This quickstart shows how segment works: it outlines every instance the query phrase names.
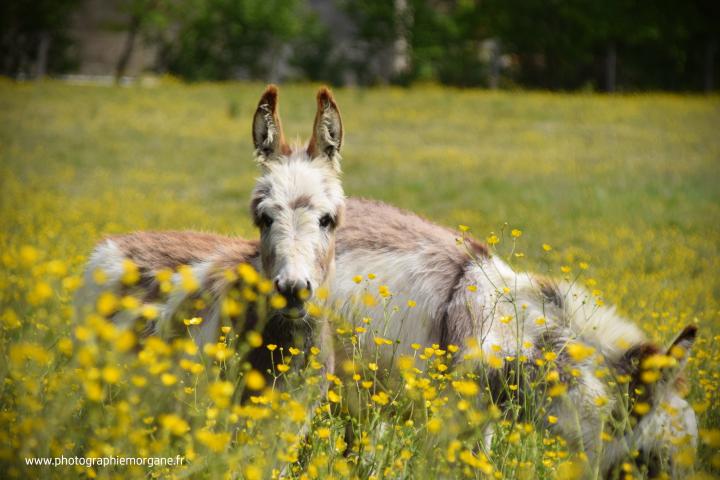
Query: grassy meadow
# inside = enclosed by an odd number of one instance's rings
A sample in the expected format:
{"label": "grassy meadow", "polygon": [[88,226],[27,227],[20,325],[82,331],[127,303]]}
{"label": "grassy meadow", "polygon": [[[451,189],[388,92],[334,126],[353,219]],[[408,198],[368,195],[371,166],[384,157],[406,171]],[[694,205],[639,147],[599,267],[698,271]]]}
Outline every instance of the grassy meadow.
{"label": "grassy meadow", "polygon": [[[259,344],[261,337],[242,338],[234,353],[225,344],[197,353],[190,343],[150,341],[136,354],[136,338],[97,318],[82,322],[73,318],[72,300],[88,253],[103,234],[139,230],[190,229],[256,237],[248,212],[249,195],[258,171],[252,157],[250,124],[263,84],[181,84],[165,79],[154,87],[113,88],[48,82],[17,84],[0,80],[0,376],[0,471],[5,478],[143,477],[260,479],[283,475],[300,478],[572,478],[577,461],[562,442],[538,428],[539,422],[504,418],[469,398],[477,388],[438,367],[453,353],[418,347],[429,367],[398,391],[376,390],[373,364],[364,358],[348,368],[356,384],[334,385],[306,437],[297,433],[308,413],[307,401],[265,387],[253,372],[242,373],[242,385],[259,391],[250,405],[231,403],[235,387],[219,367],[234,358],[241,372],[243,344]],[[688,396],[702,427],[700,447],[676,460],[695,469],[695,478],[713,478],[720,473],[720,200],[720,98],[656,94],[616,96],[459,90],[429,86],[410,89],[339,89],[335,93],[344,121],[343,171],[346,194],[379,199],[412,210],[447,226],[467,225],[477,238],[498,237],[497,254],[509,257],[515,268],[575,277],[638,324],[657,342],[667,344],[686,324],[697,324],[700,333],[688,370]],[[282,86],[280,108],[286,136],[303,142],[309,136],[315,107],[313,85]],[[25,457],[185,457],[183,466],[134,467],[27,466]],[[347,395],[357,395],[363,407],[357,445],[344,445],[343,405]],[[491,452],[478,452],[479,426],[496,421],[500,432]],[[113,308],[139,308],[133,298],[108,299]],[[643,478],[643,473],[628,462],[622,478]],[[363,282],[376,296],[383,278]],[[292,363],[295,353],[278,351],[282,363]],[[513,228],[522,232],[511,255]],[[309,374],[310,391],[319,382]],[[338,324],[339,335],[353,336]]]}

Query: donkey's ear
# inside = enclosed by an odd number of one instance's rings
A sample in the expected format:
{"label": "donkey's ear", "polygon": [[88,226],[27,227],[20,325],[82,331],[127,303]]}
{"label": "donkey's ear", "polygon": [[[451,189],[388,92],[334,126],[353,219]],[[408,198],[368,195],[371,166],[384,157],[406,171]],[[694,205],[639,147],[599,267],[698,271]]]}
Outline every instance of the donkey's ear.
{"label": "donkey's ear", "polygon": [[673,358],[677,361],[677,365],[676,370],[679,372],[684,368],[687,363],[692,347],[693,346],[697,336],[697,327],[693,325],[687,325],[673,342],[668,349],[666,353],[667,356]]}
{"label": "donkey's ear", "polygon": [[330,90],[326,87],[321,87],[317,94],[317,110],[314,122],[312,135],[308,147],[307,152],[311,159],[322,156],[328,159],[336,170],[340,171],[340,157],[339,152],[341,148],[343,139],[343,127],[340,112]]}
{"label": "donkey's ear", "polygon": [[285,141],[278,110],[278,88],[274,85],[268,85],[260,100],[253,119],[252,133],[256,158],[261,164],[277,159],[280,155],[289,153],[289,149]]}
{"label": "donkey's ear", "polygon": [[669,388],[673,388],[676,382],[681,375],[690,355],[690,351],[695,341],[697,333],[697,327],[690,325],[685,328],[664,352],[656,347],[643,351],[639,356],[639,369],[635,370],[639,381],[646,384],[656,395],[660,395]]}

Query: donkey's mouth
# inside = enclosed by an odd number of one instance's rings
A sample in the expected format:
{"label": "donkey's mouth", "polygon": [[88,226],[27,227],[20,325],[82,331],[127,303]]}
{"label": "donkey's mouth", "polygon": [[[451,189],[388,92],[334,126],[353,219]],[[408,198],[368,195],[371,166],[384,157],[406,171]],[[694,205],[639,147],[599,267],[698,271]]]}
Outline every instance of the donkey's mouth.
{"label": "donkey's mouth", "polygon": [[303,318],[307,315],[307,311],[304,305],[298,305],[296,306],[289,306],[280,311],[280,313],[285,319],[292,320],[297,320]]}

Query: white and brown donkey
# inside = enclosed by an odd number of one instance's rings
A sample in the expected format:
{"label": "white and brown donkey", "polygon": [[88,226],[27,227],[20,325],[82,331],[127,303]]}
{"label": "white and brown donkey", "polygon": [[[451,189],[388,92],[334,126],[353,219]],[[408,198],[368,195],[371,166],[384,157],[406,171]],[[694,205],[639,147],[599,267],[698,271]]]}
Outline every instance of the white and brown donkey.
{"label": "white and brown donkey", "polygon": [[[260,321],[252,310],[243,315],[241,325],[237,318],[230,318],[239,334],[248,329],[262,328],[266,342],[284,346],[319,346],[327,370],[332,371],[333,355],[327,321],[307,315],[305,304],[321,286],[327,283],[334,270],[335,232],[343,217],[345,199],[340,177],[340,150],[344,137],[339,109],[328,88],[321,88],[317,95],[317,109],[311,139],[307,147],[291,146],[286,143],[278,110],[278,90],[271,84],[262,95],[253,119],[252,132],[256,159],[263,171],[252,192],[251,215],[260,232],[260,242],[191,232],[141,232],[107,237],[96,246],[87,264],[84,285],[75,301],[80,318],[93,310],[97,299],[104,291],[134,295],[144,303],[157,305],[160,312],[159,319],[148,324],[143,333],[172,337],[186,327],[177,325],[173,315],[187,300],[200,299],[205,306],[194,312],[204,320],[190,333],[200,345],[216,341],[220,332],[222,299],[237,283],[228,279],[227,272],[236,272],[239,264],[249,264],[273,283],[275,289],[286,298],[286,306],[271,313],[262,327],[255,324]],[[270,352],[263,347],[250,352],[248,360],[258,371],[265,372],[270,368]],[[168,297],[162,294],[157,273],[176,270],[173,281],[175,285]],[[124,285],[122,280],[128,260],[138,270],[139,280],[131,286]],[[198,286],[193,294],[181,286],[189,275]],[[113,314],[113,320],[136,326],[136,318],[126,318]],[[104,272],[102,284],[95,282],[97,270]]]}

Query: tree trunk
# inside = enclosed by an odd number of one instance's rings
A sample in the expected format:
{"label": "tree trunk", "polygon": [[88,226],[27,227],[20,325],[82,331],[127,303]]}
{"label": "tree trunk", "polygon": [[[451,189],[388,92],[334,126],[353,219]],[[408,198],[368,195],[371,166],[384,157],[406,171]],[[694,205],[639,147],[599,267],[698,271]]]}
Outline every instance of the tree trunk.
{"label": "tree trunk", "polygon": [[717,40],[714,38],[709,38],[706,43],[704,65],[704,89],[706,93],[711,93],[714,89],[714,70],[715,66],[714,61],[717,50]]}
{"label": "tree trunk", "polygon": [[396,78],[404,75],[408,73],[411,65],[410,58],[410,45],[408,39],[409,32],[408,31],[410,21],[407,0],[395,0],[394,5],[395,14],[396,36],[393,44],[392,55],[391,76]]}
{"label": "tree trunk", "polygon": [[125,73],[135,48],[135,40],[139,31],[140,23],[140,15],[133,15],[130,22],[124,47],[115,69],[115,81],[118,85]]}
{"label": "tree trunk", "polygon": [[614,42],[610,42],[607,46],[605,61],[605,88],[606,92],[611,93],[616,90],[616,76],[617,60],[616,47]]}
{"label": "tree trunk", "polygon": [[500,40],[496,38],[489,40],[490,57],[489,62],[489,67],[488,82],[489,88],[494,90],[498,88],[499,84],[500,70]]}
{"label": "tree trunk", "polygon": [[50,32],[44,31],[39,34],[39,40],[36,57],[35,68],[35,77],[39,79],[44,78],[47,74],[48,53],[51,41]]}

